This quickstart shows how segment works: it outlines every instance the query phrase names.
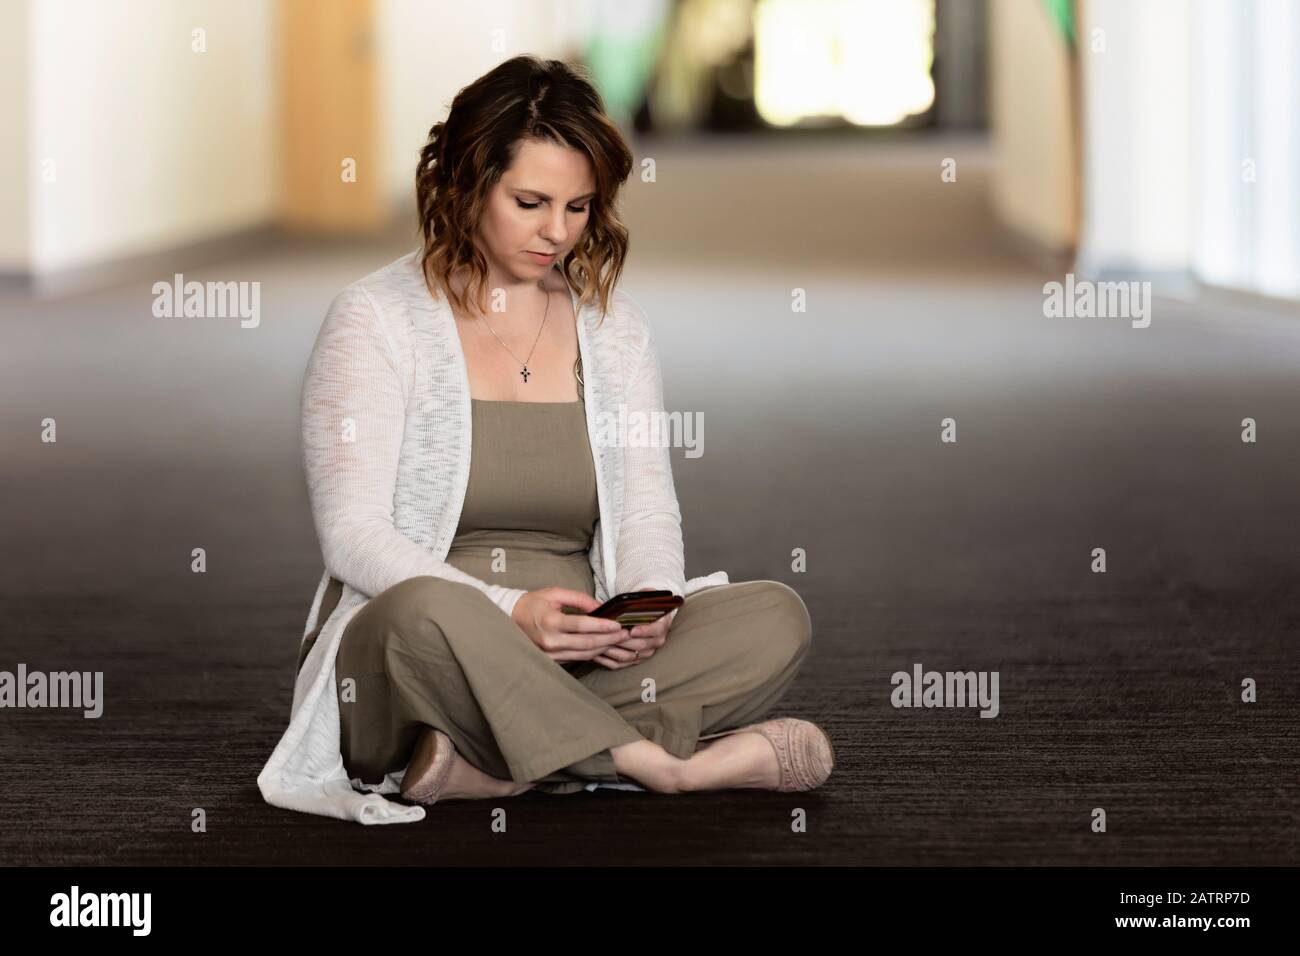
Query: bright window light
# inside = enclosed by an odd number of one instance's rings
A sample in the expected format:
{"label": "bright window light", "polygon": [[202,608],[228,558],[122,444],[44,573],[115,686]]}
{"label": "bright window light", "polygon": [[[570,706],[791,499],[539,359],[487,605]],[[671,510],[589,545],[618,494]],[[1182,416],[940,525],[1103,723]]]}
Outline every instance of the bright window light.
{"label": "bright window light", "polygon": [[860,126],[891,126],[928,109],[935,99],[931,70],[933,58],[934,0],[760,0],[755,11],[755,100],[758,113],[775,126],[791,126],[814,118],[841,118]]}

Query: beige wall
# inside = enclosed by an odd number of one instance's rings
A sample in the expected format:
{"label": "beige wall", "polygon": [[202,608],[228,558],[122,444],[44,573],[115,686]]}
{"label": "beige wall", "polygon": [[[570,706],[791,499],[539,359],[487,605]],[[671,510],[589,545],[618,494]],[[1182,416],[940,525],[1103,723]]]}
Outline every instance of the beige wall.
{"label": "beige wall", "polygon": [[[276,112],[275,0],[0,0],[0,126],[4,144],[0,173],[0,270],[44,274],[156,252],[275,221],[280,125]],[[444,115],[457,90],[500,61],[523,51],[558,57],[589,28],[584,5],[565,0],[503,0],[494,4],[431,3],[426,0],[377,0],[374,39],[378,61],[378,174],[388,201],[413,208],[414,168],[429,127]],[[193,29],[206,29],[207,52],[191,52]],[[41,180],[48,159],[54,161],[55,181]]]}
{"label": "beige wall", "polygon": [[1053,251],[1068,249],[1077,233],[1078,211],[1074,191],[1069,82],[1069,60],[1064,43],[1038,0],[991,0],[989,12],[990,56],[990,118],[997,164],[992,187],[996,209],[1005,223],[1017,233]]}
{"label": "beige wall", "polygon": [[3,93],[0,97],[0,272],[24,272],[29,258],[28,151],[29,136],[27,35],[28,31],[27,3],[22,0],[0,0],[0,89]]}
{"label": "beige wall", "polygon": [[[267,219],[272,209],[274,149],[270,0],[241,0],[235,3],[152,0],[35,0],[28,5],[31,18],[29,183],[32,197],[30,259],[36,273],[148,252],[240,229]],[[191,52],[191,30],[206,29],[206,53]],[[53,160],[56,178],[51,184],[40,179],[45,160]]]}

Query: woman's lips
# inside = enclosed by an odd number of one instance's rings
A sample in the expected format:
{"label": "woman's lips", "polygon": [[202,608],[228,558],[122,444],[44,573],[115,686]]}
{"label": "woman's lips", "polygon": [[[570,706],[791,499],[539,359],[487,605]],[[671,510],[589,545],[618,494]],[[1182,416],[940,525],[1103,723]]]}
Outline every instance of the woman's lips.
{"label": "woman's lips", "polygon": [[531,251],[527,251],[529,255],[533,257],[536,262],[540,264],[550,264],[556,258],[555,254],[544,254]]}

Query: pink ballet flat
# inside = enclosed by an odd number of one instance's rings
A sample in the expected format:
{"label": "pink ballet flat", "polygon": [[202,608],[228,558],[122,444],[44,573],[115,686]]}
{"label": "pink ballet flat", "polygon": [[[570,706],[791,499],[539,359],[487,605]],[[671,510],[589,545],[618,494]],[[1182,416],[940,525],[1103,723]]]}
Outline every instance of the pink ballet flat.
{"label": "pink ballet flat", "polygon": [[749,725],[726,733],[757,732],[767,739],[777,754],[780,777],[777,792],[790,792],[811,790],[823,784],[829,777],[835,765],[834,749],[828,734],[812,722],[794,718],[779,718]]}
{"label": "pink ballet flat", "polygon": [[422,804],[434,804],[441,795],[448,781],[456,753],[453,742],[446,734],[434,728],[426,728],[420,737],[402,780],[401,793],[403,797]]}

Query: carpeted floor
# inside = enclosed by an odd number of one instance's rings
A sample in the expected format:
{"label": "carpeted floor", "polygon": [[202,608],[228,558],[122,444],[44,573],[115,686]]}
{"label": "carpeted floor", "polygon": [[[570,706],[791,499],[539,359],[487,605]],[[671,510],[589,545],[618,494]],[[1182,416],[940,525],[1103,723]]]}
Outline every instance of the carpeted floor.
{"label": "carpeted floor", "polygon": [[[298,461],[297,394],[307,353],[328,303],[341,286],[407,251],[406,238],[352,243],[290,242],[234,260],[185,269],[187,278],[261,280],[263,321],[256,330],[225,319],[154,319],[149,276],[91,293],[42,298],[4,293],[2,551],[0,669],[104,670],[106,704],[98,721],[59,710],[0,710],[6,791],[0,802],[0,862],[8,864],[914,864],[1251,865],[1300,863],[1300,555],[1295,547],[1300,314],[1227,299],[1216,305],[1159,298],[1148,330],[1120,320],[1043,318],[1042,276],[1002,251],[983,211],[978,146],[960,197],[935,191],[925,150],[885,152],[868,163],[842,153],[753,160],[746,153],[682,154],[689,191],[630,195],[634,261],[624,280],[657,330],[668,407],[704,413],[704,456],[673,455],[691,576],[725,568],[733,580],[782,579],[803,594],[814,623],[814,652],[778,713],[818,720],[833,734],[840,764],[825,789],[803,794],[740,792],[670,796],[610,791],[438,805],[418,825],[367,827],[273,809],[261,800],[254,779],[287,723],[297,643],[321,569]],[[1000,673],[1000,715],[982,720],[974,709],[894,709],[890,674],[923,668]],[[730,218],[674,240],[675,230],[715,189]],[[781,178],[794,161],[811,173],[804,195]],[[957,444],[938,441],[942,418],[957,419]],[[790,313],[792,288],[808,290],[808,313]],[[1240,442],[1242,418],[1258,421],[1259,442]],[[190,572],[193,547],[206,548],[207,573]],[[39,441],[43,418],[57,420],[57,443]],[[493,807],[507,807],[507,832],[490,829]],[[1095,547],[1106,548],[1107,573],[1089,571]],[[1245,677],[1258,682],[1258,702],[1240,701]],[[793,809],[807,811],[807,833],[791,832]],[[206,811],[207,832],[191,832],[193,808]],[[807,571],[791,571],[792,549],[806,550]],[[1096,807],[1106,809],[1106,833],[1090,829]]]}

